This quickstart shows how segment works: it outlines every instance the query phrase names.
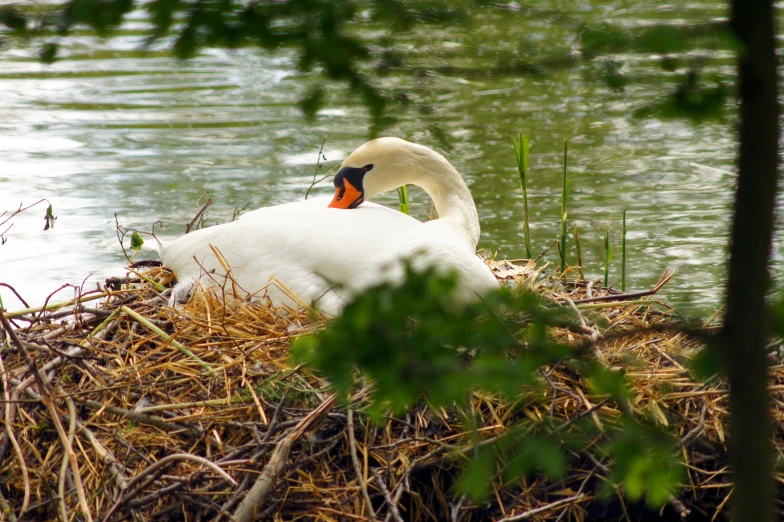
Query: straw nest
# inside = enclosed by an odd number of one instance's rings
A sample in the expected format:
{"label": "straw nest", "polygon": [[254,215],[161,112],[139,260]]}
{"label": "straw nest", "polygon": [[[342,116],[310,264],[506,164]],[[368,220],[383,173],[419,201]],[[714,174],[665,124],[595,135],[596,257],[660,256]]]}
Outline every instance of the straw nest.
{"label": "straw nest", "polygon": [[[125,278],[109,280],[105,288],[83,294],[72,306],[5,313],[1,352],[4,432],[0,445],[2,517],[14,521],[23,513],[26,520],[385,520],[541,520],[630,519],[645,516],[645,505],[625,503],[618,488],[616,498],[598,498],[612,464],[586,447],[573,451],[568,476],[554,483],[534,474],[511,485],[495,480],[489,500],[478,506],[452,489],[461,461],[475,440],[457,413],[417,406],[403,416],[372,425],[362,413],[362,394],[347,405],[335,400],[322,379],[289,363],[287,351],[294,337],[327,324],[307,310],[280,309],[201,291],[186,305],[171,309],[160,291],[174,279],[165,269],[136,269]],[[549,300],[573,307],[581,327],[552,332],[567,341],[591,341],[596,358],[608,367],[625,366],[634,388],[632,414],[652,416],[678,432],[688,477],[680,498],[673,498],[660,514],[676,519],[705,520],[726,519],[731,486],[725,461],[727,389],[718,379],[706,384],[693,381],[684,364],[699,342],[681,332],[668,309],[637,294],[617,295],[586,280],[563,282],[543,275],[542,266],[491,261],[499,280],[529,285]],[[529,404],[513,406],[491,396],[475,394],[471,404],[483,421],[478,434],[484,441],[499,436],[513,423],[546,419],[566,430],[577,420],[594,422],[599,430],[622,414],[617,403],[592,395],[579,376],[558,366],[542,368],[543,397]],[[784,399],[784,367],[775,366],[772,385],[777,402]],[[604,318],[603,328],[595,326],[597,317]]]}

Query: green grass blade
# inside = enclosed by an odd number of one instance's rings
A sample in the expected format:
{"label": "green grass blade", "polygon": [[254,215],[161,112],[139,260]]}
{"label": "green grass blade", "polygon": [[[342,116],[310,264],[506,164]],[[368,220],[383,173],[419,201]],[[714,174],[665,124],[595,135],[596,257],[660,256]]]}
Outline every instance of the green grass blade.
{"label": "green grass blade", "polygon": [[609,272],[611,260],[611,254],[609,236],[610,238],[610,225],[611,221],[608,219],[605,237],[604,244],[605,255],[604,276],[604,286],[609,288]]}
{"label": "green grass blade", "polygon": [[409,214],[409,199],[407,194],[407,190],[405,184],[397,189],[398,194],[399,198],[399,207],[401,212],[405,214]]}
{"label": "green grass blade", "polygon": [[585,279],[583,269],[583,265],[581,252],[581,248],[579,234],[577,225],[575,225],[574,230],[574,234],[575,244],[577,256],[577,264],[579,269],[580,279]]}
{"label": "green grass blade", "polygon": [[560,267],[562,275],[564,273],[566,268],[567,226],[568,217],[567,213],[568,191],[567,167],[568,145],[568,140],[564,140],[563,165],[563,178],[561,198],[561,237],[560,241],[561,263]]}
{"label": "green grass blade", "polygon": [[627,231],[626,218],[626,208],[623,211],[622,238],[622,255],[621,290],[624,291],[626,290],[626,235]]}
{"label": "green grass blade", "polygon": [[523,199],[523,224],[524,230],[525,252],[526,258],[531,259],[532,253],[529,223],[529,216],[527,194],[528,161],[529,141],[528,137],[521,133],[513,138],[513,142],[521,188]]}

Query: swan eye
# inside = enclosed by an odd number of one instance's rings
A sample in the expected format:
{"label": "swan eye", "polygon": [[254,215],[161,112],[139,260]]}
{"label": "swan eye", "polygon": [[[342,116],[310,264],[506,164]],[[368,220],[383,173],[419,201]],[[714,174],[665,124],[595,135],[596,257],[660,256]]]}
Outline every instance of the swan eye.
{"label": "swan eye", "polygon": [[373,164],[370,164],[366,165],[361,169],[365,172],[367,172],[373,169],[374,165]]}

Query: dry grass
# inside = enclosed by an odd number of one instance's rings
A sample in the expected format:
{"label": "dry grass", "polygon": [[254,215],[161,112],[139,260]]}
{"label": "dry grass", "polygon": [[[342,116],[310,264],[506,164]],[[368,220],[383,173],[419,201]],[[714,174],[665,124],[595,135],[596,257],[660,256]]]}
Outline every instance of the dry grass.
{"label": "dry grass", "polygon": [[[513,485],[494,481],[490,500],[480,506],[454,496],[450,488],[465,454],[472,448],[472,432],[465,427],[462,412],[419,407],[375,426],[362,415],[362,391],[348,404],[336,404],[322,380],[288,362],[288,348],[293,337],[323,327],[324,321],[303,310],[277,310],[262,302],[250,303],[204,291],[181,308],[171,309],[153,285],[133,275],[97,300],[53,311],[9,315],[13,328],[4,328],[2,349],[5,433],[0,444],[2,517],[14,521],[24,509],[27,520],[232,520],[258,519],[377,520],[573,520],[632,517],[643,508],[618,500],[596,501],[610,464],[589,445],[574,453],[568,477],[555,483],[535,475]],[[726,501],[731,489],[725,462],[727,388],[718,380],[705,384],[694,382],[684,366],[698,342],[678,330],[666,306],[636,301],[596,301],[592,307],[573,308],[582,326],[553,332],[565,341],[591,343],[596,357],[608,367],[625,367],[635,389],[630,407],[635,415],[649,415],[676,430],[689,477],[680,499],[673,499],[662,513],[677,518],[689,511],[689,520],[728,519]],[[546,421],[567,431],[575,420],[594,422],[600,432],[623,414],[617,404],[592,395],[577,373],[560,367],[543,368],[543,396],[511,405],[491,396],[475,393],[471,406],[483,421],[478,433],[484,441],[503,434],[509,426]],[[563,284],[544,276],[541,268],[493,262],[498,278],[527,284],[547,298],[562,303],[610,294],[584,281]],[[778,405],[784,398],[784,366],[773,366],[772,390]],[[169,272],[156,268],[145,275],[164,286],[172,282]]]}

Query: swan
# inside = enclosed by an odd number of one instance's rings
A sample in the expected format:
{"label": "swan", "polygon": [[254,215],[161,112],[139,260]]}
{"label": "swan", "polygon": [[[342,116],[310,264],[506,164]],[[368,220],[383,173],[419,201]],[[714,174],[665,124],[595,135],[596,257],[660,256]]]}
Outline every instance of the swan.
{"label": "swan", "polygon": [[[273,276],[300,299],[331,315],[338,315],[354,294],[386,281],[400,281],[403,276],[403,260],[409,260],[416,270],[432,266],[442,273],[456,271],[458,279],[455,301],[460,304],[472,301],[500,287],[490,268],[475,254],[480,232],[478,216],[470,191],[459,173],[442,155],[427,147],[396,138],[387,137],[373,140],[359,147],[345,159],[334,179],[335,193],[333,197],[317,197],[303,201],[262,208],[249,212],[236,221],[195,231],[170,241],[158,241],[158,251],[164,266],[174,271],[179,281],[171,294],[174,301],[189,293],[197,281],[207,286],[226,284],[226,267],[230,270],[232,279],[245,295],[266,296],[275,304],[295,304],[287,291],[269,283]],[[364,200],[406,184],[421,186],[433,200],[440,219],[423,223],[405,214]]]}

